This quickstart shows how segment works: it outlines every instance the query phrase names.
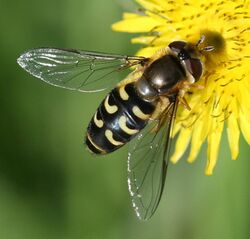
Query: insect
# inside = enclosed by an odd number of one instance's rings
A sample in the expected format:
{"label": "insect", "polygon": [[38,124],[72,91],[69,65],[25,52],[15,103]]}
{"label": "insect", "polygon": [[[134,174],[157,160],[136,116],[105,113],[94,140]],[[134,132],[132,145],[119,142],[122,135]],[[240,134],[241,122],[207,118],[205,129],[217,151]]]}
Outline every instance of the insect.
{"label": "insect", "polygon": [[[202,76],[204,69],[201,58],[202,52],[199,46],[202,40],[195,45],[184,41],[174,41],[150,58],[137,56],[127,56],[66,49],[48,48],[40,48],[27,51],[18,58],[17,63],[30,74],[54,86],[85,92],[97,92],[111,88],[110,92],[101,103],[88,125],[85,141],[88,149],[95,154],[103,155],[116,150],[130,141],[128,157],[128,186],[133,206],[138,217],[145,220],[150,218],[157,208],[162,195],[168,166],[170,139],[171,130],[173,126],[176,111],[179,104],[183,104],[186,108],[190,108],[184,98],[185,93]],[[120,71],[131,70],[130,74],[123,80],[118,83]]]}

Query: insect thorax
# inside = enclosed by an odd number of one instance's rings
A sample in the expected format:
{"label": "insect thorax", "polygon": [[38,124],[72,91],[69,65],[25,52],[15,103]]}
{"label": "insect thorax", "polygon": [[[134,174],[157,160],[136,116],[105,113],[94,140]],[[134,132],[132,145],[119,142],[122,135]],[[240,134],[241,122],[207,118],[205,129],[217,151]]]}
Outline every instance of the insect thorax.
{"label": "insect thorax", "polygon": [[138,93],[145,99],[149,101],[156,101],[162,95],[168,95],[172,90],[176,84],[186,78],[186,74],[185,70],[180,62],[178,58],[172,55],[165,55],[153,62],[151,64],[148,68],[146,68],[141,78],[136,84]]}

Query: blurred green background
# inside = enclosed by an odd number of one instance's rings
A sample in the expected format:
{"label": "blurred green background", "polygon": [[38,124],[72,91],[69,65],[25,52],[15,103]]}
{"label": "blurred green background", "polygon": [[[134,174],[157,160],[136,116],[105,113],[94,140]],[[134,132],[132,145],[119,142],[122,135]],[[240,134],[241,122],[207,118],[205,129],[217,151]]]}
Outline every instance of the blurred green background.
{"label": "blurred green background", "polygon": [[126,147],[106,157],[94,157],[86,151],[83,142],[87,124],[105,94],[83,94],[52,87],[30,76],[17,65],[16,60],[19,54],[28,49],[41,46],[52,46],[83,49],[124,54],[134,54],[139,47],[129,44],[130,34],[111,32],[110,25],[119,20],[123,11],[133,8],[129,0],[53,0],[33,1],[35,0],[14,1],[0,0],[0,55],[1,66],[0,123],[1,134],[0,148],[0,239],[31,239],[98,238],[110,239],[117,238],[172,238],[176,239],[237,238],[249,238],[250,234],[249,224],[250,220],[250,192],[249,185],[250,173],[249,146],[241,138],[241,150],[238,162],[231,161],[225,136],[222,144],[219,160],[213,176],[209,177],[204,176],[205,149],[196,162],[190,166],[183,158],[176,166],[171,165],[168,173],[166,189],[157,212],[149,222],[141,222],[136,218],[131,205],[127,189],[126,168]]}

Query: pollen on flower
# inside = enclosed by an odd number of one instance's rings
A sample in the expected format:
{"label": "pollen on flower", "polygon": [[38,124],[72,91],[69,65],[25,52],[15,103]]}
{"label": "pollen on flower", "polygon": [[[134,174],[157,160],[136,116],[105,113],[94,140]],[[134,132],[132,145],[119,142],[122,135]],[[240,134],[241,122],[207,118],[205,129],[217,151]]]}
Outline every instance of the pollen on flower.
{"label": "pollen on flower", "polygon": [[203,0],[198,1],[184,0],[171,1],[157,0],[136,0],[141,7],[137,13],[125,13],[122,21],[112,25],[113,30],[141,34],[132,39],[132,43],[142,44],[143,48],[136,55],[150,56],[159,50],[167,47],[170,42],[177,40],[183,40],[196,45],[201,38],[205,38],[199,46],[204,66],[203,76],[184,96],[191,110],[186,109],[180,105],[177,112],[173,135],[177,137],[174,153],[170,159],[175,163],[181,158],[185,151],[189,150],[188,162],[194,162],[203,144],[207,142],[207,163],[205,169],[206,175],[211,175],[217,160],[222,133],[225,129],[233,161],[239,156],[239,140],[241,132],[248,144],[250,144],[250,100],[249,96],[250,84],[250,0],[225,1]]}

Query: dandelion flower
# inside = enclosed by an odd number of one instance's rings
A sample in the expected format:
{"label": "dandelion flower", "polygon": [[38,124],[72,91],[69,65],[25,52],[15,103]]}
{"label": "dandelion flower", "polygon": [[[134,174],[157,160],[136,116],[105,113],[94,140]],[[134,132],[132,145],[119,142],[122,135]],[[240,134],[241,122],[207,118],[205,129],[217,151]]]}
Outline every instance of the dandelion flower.
{"label": "dandelion flower", "polygon": [[203,143],[207,142],[207,161],[205,175],[211,175],[217,160],[221,138],[224,127],[226,128],[228,142],[233,160],[237,159],[239,152],[239,139],[241,131],[248,144],[250,144],[250,44],[250,1],[236,0],[232,1],[198,0],[200,1],[182,0],[171,1],[161,0],[136,0],[141,7],[137,13],[125,13],[122,21],[116,23],[112,26],[113,30],[134,33],[140,33],[141,35],[133,38],[131,42],[145,45],[137,54],[145,56],[151,56],[157,51],[165,47],[174,40],[182,40],[193,43],[198,42],[201,36],[205,37],[204,45],[213,47],[213,50],[205,54],[203,61],[205,69],[202,79],[197,82],[197,87],[194,87],[184,96],[191,110],[186,109],[180,105],[177,114],[173,134],[178,136],[175,147],[175,151],[171,158],[172,162],[176,163],[181,157],[190,145],[190,150],[187,162],[193,162],[197,156]]}

